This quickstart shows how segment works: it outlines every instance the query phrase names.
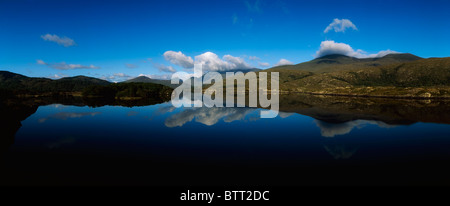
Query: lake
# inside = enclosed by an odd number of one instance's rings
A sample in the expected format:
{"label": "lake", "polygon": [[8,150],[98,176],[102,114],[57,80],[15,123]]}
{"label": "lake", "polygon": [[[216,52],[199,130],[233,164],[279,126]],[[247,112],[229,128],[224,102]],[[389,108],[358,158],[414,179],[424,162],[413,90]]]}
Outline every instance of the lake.
{"label": "lake", "polygon": [[281,103],[279,116],[272,119],[260,119],[260,108],[175,108],[169,103],[154,102],[134,105],[112,104],[101,105],[71,100],[22,101],[2,104],[2,128],[1,185],[154,185],[158,186],[185,185],[260,185],[278,186],[297,185],[450,185],[450,179],[450,102],[442,100],[404,100],[309,96],[305,95],[280,96]]}

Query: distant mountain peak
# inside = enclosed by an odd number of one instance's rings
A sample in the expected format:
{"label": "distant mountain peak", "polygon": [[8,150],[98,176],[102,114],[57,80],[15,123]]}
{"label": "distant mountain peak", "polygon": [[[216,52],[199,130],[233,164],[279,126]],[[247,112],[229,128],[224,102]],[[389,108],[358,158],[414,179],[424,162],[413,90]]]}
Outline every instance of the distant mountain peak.
{"label": "distant mountain peak", "polygon": [[145,76],[139,76],[137,77],[133,79],[152,79],[152,78]]}
{"label": "distant mountain peak", "polygon": [[154,80],[146,76],[139,76],[125,81],[123,82],[140,82],[144,83]]}
{"label": "distant mountain peak", "polygon": [[315,73],[332,72],[342,70],[357,69],[364,68],[373,67],[392,64],[398,63],[402,63],[414,61],[423,59],[419,57],[408,53],[393,53],[382,57],[376,58],[357,58],[344,55],[340,54],[333,54],[327,55],[314,59],[310,61],[294,65],[288,65],[276,67],[276,69],[290,69],[306,71]]}
{"label": "distant mountain peak", "polygon": [[411,61],[415,60],[424,59],[420,57],[409,53],[392,53],[387,55],[386,55],[380,58],[392,58],[404,60],[411,60]]}
{"label": "distant mountain peak", "polygon": [[26,76],[12,72],[2,70],[1,72],[0,70],[0,76],[4,78],[9,78],[16,77],[27,78]]}
{"label": "distant mountain peak", "polygon": [[334,59],[343,58],[347,58],[351,59],[355,57],[352,57],[340,54],[331,54],[323,56],[316,58],[317,59]]}
{"label": "distant mountain peak", "polygon": [[172,87],[173,89],[174,85],[172,85],[170,80],[167,80],[153,79],[146,76],[140,76],[124,81],[124,83],[150,83],[159,84],[171,87]]}

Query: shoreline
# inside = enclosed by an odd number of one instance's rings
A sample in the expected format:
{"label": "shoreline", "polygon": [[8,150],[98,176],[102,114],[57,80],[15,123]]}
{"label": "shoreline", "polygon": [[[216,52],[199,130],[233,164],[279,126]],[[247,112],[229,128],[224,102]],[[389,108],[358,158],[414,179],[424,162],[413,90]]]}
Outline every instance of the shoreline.
{"label": "shoreline", "polygon": [[450,100],[450,96],[444,96],[438,97],[434,96],[430,97],[410,96],[403,96],[383,95],[376,95],[356,94],[347,94],[327,93],[307,92],[282,92],[285,94],[303,94],[319,96],[321,95],[326,96],[331,96],[350,97],[369,98],[379,98],[398,99],[413,99],[422,100],[441,99]]}
{"label": "shoreline", "polygon": [[[369,98],[375,98],[398,99],[405,99],[428,100],[438,99],[445,100],[450,100],[450,96],[433,96],[429,97],[413,96],[408,96],[386,95],[381,95],[359,94],[350,94],[328,93],[310,92],[288,91],[290,92],[285,91],[281,91],[277,93],[280,95],[299,94],[319,96],[327,96],[346,97]],[[12,98],[27,99],[31,98],[50,97],[78,97],[92,99],[104,98],[100,96],[83,96],[77,92],[75,93],[53,94],[27,94],[13,95]],[[125,100],[129,100],[146,99],[142,97],[121,97],[114,99]],[[249,91],[246,91],[245,94],[248,95]],[[270,93],[270,90],[266,92]]]}

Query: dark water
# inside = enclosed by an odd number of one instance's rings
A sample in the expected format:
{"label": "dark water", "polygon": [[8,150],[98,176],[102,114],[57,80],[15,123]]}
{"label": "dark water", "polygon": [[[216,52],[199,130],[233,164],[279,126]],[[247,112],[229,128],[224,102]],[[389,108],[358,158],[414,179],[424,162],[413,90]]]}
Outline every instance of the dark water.
{"label": "dark water", "polygon": [[129,107],[119,105],[94,107],[81,103],[54,103],[20,105],[15,103],[2,105],[2,129],[5,134],[2,138],[1,185],[271,185],[275,186],[284,185],[450,185],[450,146],[449,103],[444,101],[393,100],[379,99],[361,99],[302,96],[281,97],[281,112],[276,119],[260,119],[259,108],[175,108],[169,103]]}

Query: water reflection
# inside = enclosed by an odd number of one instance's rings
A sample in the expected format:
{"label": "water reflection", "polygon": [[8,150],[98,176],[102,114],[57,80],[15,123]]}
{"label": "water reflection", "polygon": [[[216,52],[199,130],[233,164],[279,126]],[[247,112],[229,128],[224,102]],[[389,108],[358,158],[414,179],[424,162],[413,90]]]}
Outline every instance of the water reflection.
{"label": "water reflection", "polygon": [[[300,96],[282,97],[279,116],[273,119],[260,119],[260,108],[175,108],[169,103],[141,102],[137,105],[112,102],[107,107],[100,101],[95,103],[72,99],[20,101],[14,100],[0,101],[2,138],[2,154],[7,154],[8,167],[28,172],[19,176],[13,169],[8,177],[14,185],[18,181],[28,182],[20,178],[35,175],[33,180],[40,180],[42,175],[58,183],[62,179],[68,184],[77,184],[79,179],[72,180],[65,174],[72,174],[74,178],[88,170],[99,175],[87,175],[79,178],[89,183],[100,180],[107,182],[123,181],[127,183],[152,184],[182,183],[190,180],[218,184],[243,183],[256,184],[266,177],[272,177],[275,183],[296,184],[336,181],[353,178],[354,170],[367,165],[366,173],[360,173],[368,177],[379,177],[379,172],[394,171],[390,164],[395,166],[403,164],[401,175],[409,174],[408,168],[435,168],[427,171],[442,171],[446,178],[449,171],[442,167],[450,160],[449,119],[449,103],[445,101],[414,101],[408,100],[356,99],[336,97]],[[387,174],[374,181],[398,181],[399,177],[393,177]],[[186,172],[189,179],[179,177],[179,171]],[[261,174],[262,178],[254,178],[254,182],[250,181],[254,174]],[[414,177],[428,178],[418,171]],[[218,180],[217,175],[231,178]],[[277,173],[266,168],[277,168]],[[252,175],[243,177],[242,172]]]}
{"label": "water reflection", "polygon": [[[193,121],[201,123],[205,125],[211,126],[215,124],[220,120],[223,119],[224,122],[228,123],[230,122],[243,120],[246,116],[254,112],[257,109],[247,108],[224,108],[226,107],[218,108],[210,108],[203,107],[199,108],[185,108],[180,112],[170,116],[165,121],[165,125],[168,127],[180,127],[189,122]],[[260,117],[254,117],[253,120],[255,120]]]}
{"label": "water reflection", "polygon": [[344,135],[350,133],[354,128],[358,128],[359,129],[364,127],[364,126],[372,124],[372,125],[376,125],[381,128],[391,128],[397,126],[395,125],[390,125],[380,121],[366,120],[356,120],[347,122],[339,123],[331,123],[323,121],[318,120],[314,120],[314,121],[321,131],[321,135],[324,137],[333,137],[337,135]]}
{"label": "water reflection", "polygon": [[333,140],[335,141],[327,141],[324,145],[325,150],[335,159],[348,159],[354,155],[356,153],[360,146],[358,145],[342,143],[337,140]]}
{"label": "water reflection", "polygon": [[46,146],[50,149],[58,149],[64,146],[72,144],[76,141],[76,138],[74,137],[70,137],[70,136],[68,137],[63,137],[51,142],[47,143]]}
{"label": "water reflection", "polygon": [[70,118],[79,118],[87,116],[95,116],[99,114],[101,114],[101,112],[60,112],[55,114],[54,114],[44,118],[40,118],[38,121],[40,122],[38,123],[43,123],[49,119],[66,120]]}
{"label": "water reflection", "polygon": [[358,120],[365,120],[382,122],[391,125],[409,125],[418,122],[443,123],[450,124],[450,100],[439,99],[429,100],[399,99],[377,98],[363,98],[351,97],[329,96],[291,94],[289,95],[280,95],[280,111],[291,112],[309,116],[322,121],[330,123],[343,123]]}

